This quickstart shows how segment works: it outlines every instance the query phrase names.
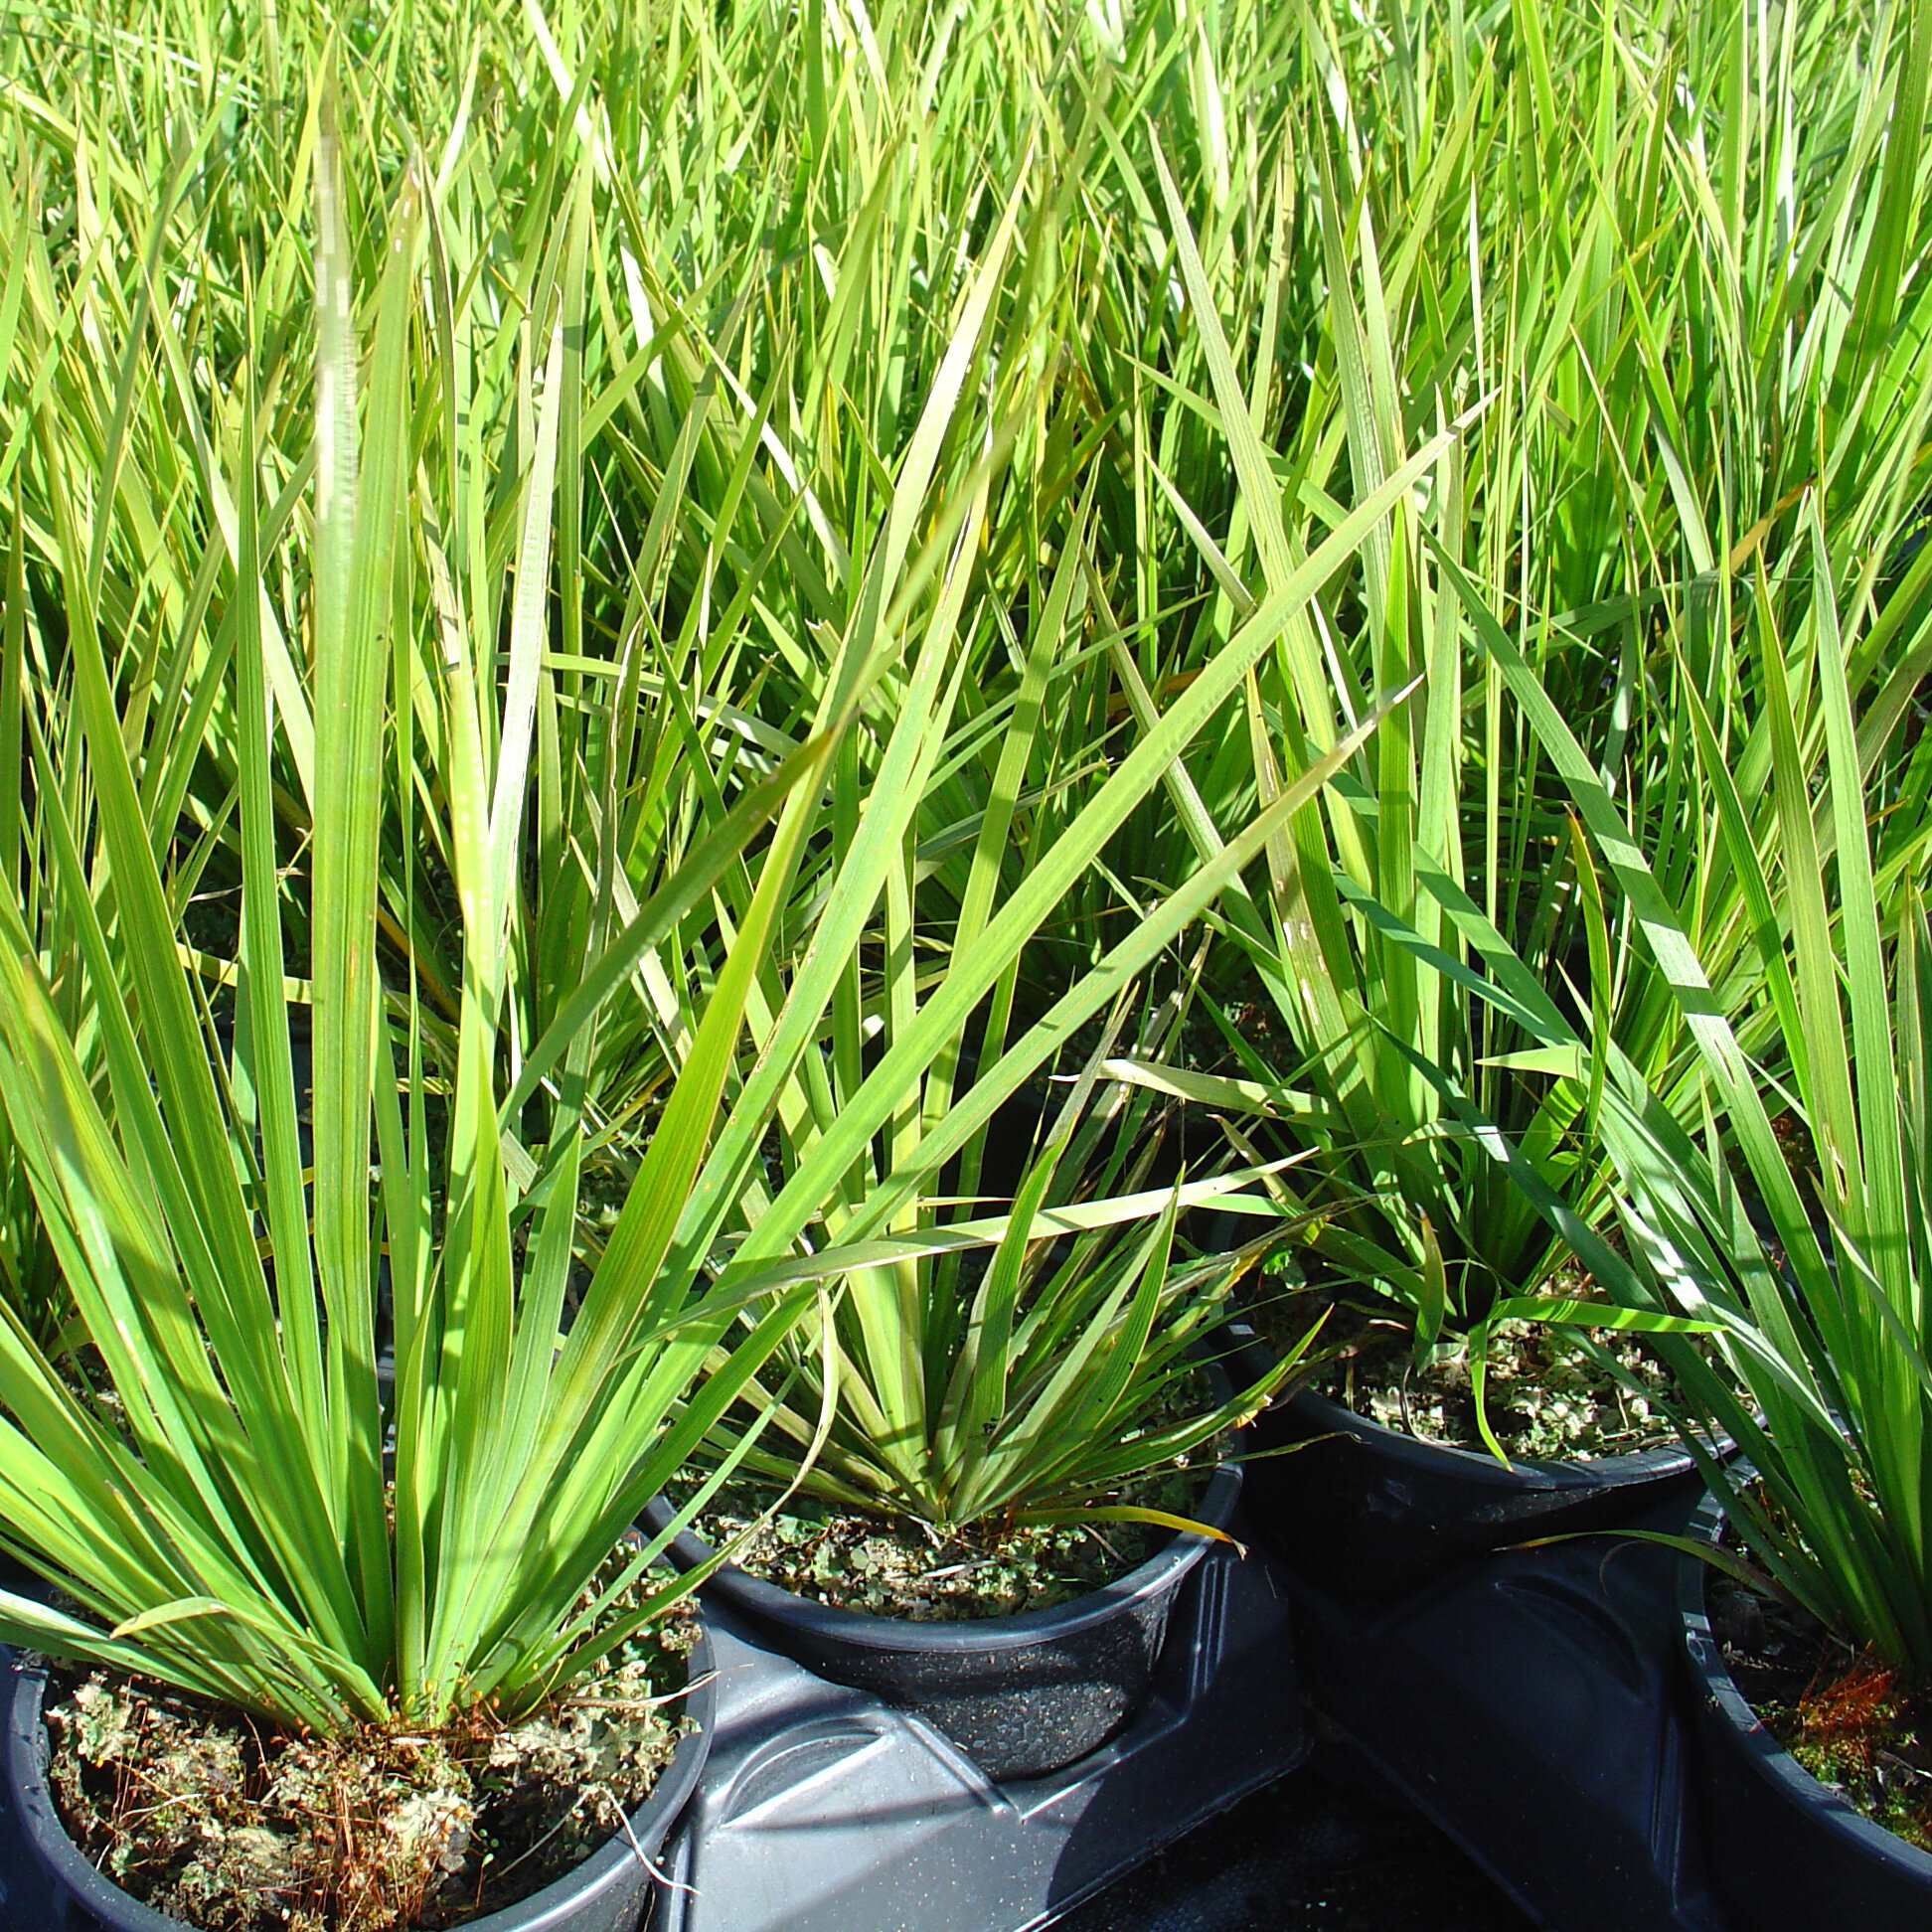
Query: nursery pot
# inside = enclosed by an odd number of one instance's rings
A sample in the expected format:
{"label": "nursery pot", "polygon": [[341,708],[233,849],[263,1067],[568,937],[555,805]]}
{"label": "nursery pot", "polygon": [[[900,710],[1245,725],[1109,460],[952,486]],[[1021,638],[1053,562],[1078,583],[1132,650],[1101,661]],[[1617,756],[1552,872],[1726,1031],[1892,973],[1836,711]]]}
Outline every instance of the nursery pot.
{"label": "nursery pot", "polygon": [[[1150,1690],[1177,1592],[1209,1543],[1202,1534],[1183,1533],[1111,1584],[1049,1609],[960,1621],[921,1622],[836,1608],[796,1595],[727,1563],[717,1570],[702,1591],[736,1612],[773,1645],[823,1678],[865,1690],[931,1723],[995,1779],[1022,1779],[1055,1772],[1101,1746],[1127,1723]],[[1225,1463],[1214,1472],[1193,1516],[1217,1529],[1228,1524],[1241,1488],[1240,1471]],[[682,1569],[705,1561],[712,1551],[688,1531],[672,1542],[671,1557]],[[662,1500],[647,1508],[646,1520],[661,1530],[672,1514]]]}
{"label": "nursery pot", "polygon": [[[702,1630],[689,1660],[687,1709],[698,1728],[679,1742],[645,1802],[629,1818],[624,1829],[565,1875],[509,1907],[463,1922],[461,1932],[632,1932],[645,1922],[654,1891],[660,1851],[697,1783],[710,1745],[715,1705],[711,1641]],[[110,1883],[70,1839],[54,1805],[46,1774],[51,1749],[42,1711],[46,1665],[0,1650],[5,1662],[4,1793],[6,1807],[54,1901],[39,1923],[56,1932],[189,1932],[183,1921],[155,1910]]]}
{"label": "nursery pot", "polygon": [[[1601,1458],[1501,1463],[1492,1455],[1429,1441],[1384,1427],[1305,1387],[1252,1421],[1244,1510],[1257,1534],[1303,1579],[1331,1595],[1354,1602],[1386,1601],[1412,1591],[1466,1558],[1533,1537],[1616,1527],[1697,1478],[1694,1460],[1680,1443]],[[1226,1364],[1237,1382],[1254,1380],[1269,1359],[1245,1324],[1233,1324]]]}
{"label": "nursery pot", "polygon": [[[1695,1722],[1701,1806],[1711,1882],[1735,1932],[1817,1932],[1828,1926],[1863,1926],[1875,1931],[1932,1925],[1932,1856],[1863,1816],[1842,1796],[1811,1776],[1759,1718],[1733,1681],[1704,1606],[1708,1564],[1686,1555],[1679,1570],[1679,1596]],[[1700,1511],[1690,1534],[1714,1541],[1722,1520],[1714,1499]]]}

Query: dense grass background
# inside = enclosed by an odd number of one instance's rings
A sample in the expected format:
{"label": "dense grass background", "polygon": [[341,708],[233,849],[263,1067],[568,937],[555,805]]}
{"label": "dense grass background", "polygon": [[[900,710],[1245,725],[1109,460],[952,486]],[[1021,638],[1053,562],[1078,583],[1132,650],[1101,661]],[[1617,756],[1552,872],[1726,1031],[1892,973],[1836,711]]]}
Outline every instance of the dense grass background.
{"label": "dense grass background", "polygon": [[[265,753],[291,997],[320,972],[329,858],[316,849],[318,608],[348,598],[383,649],[377,968],[387,1012],[418,1044],[432,1112],[458,1081],[468,973],[447,670],[469,663],[531,736],[482,751],[514,775],[531,833],[507,877],[488,1037],[513,1223],[532,1225],[581,1162],[611,1202],[640,1167],[734,932],[769,909],[770,939],[725,1066],[722,1155],[678,1238],[797,1278],[828,1239],[898,1240],[834,1330],[881,1417],[942,1407],[958,1358],[914,1343],[909,1270],[1009,1092],[1083,1067],[1246,1118],[1240,1141],[1305,1157],[1265,1184],[1334,1279],[1395,1293],[1431,1336],[1541,1280],[1564,1251],[1551,1222],[1606,1223],[1605,1083],[1618,1068],[1693,1131],[1726,1110],[1642,895],[1578,801],[1607,798],[1724,1020],[1807,1159],[1807,1048],[1779,946],[1835,947],[1849,767],[1829,757],[1828,697],[1843,691],[1871,861],[1849,874],[1892,945],[1927,872],[1932,589],[1927,128],[1932,33],[1912,6],[1336,5],[538,6],[380,9],[10,8],[0,74],[0,496],[10,507],[0,668],[0,846],[53,1006],[105,1100],[94,977],[55,862],[52,800],[114,905],[73,684],[72,641],[99,635],[148,841],[216,1042],[232,1019],[250,735],[230,666],[256,629],[279,725]],[[838,718],[781,905],[758,907],[766,832],[651,943],[607,952],[650,893]],[[10,1154],[0,1263],[34,1334],[56,1338],[70,1314]],[[355,358],[367,522],[331,549],[327,386],[334,352]],[[340,273],[318,303],[316,166],[330,70],[341,130]],[[587,960],[612,996],[594,1028],[572,1028]],[[1540,704],[1574,741],[1559,771]]]}

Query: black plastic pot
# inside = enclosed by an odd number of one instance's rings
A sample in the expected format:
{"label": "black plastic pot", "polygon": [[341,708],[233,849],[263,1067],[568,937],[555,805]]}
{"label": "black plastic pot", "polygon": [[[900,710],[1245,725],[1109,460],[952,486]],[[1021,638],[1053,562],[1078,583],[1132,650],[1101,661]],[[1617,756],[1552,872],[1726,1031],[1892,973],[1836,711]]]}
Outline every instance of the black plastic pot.
{"label": "black plastic pot", "polygon": [[[27,1853],[28,1871],[17,1854],[3,1895],[8,1925],[52,1932],[186,1932],[183,1922],[149,1908],[107,1880],[70,1839],[58,1816],[46,1779],[50,1743],[41,1712],[46,1667],[2,1651],[6,1715],[2,1776],[10,1835]],[[698,1728],[679,1743],[648,1798],[618,1835],[567,1874],[511,1907],[466,1922],[462,1932],[633,1932],[645,1921],[663,1846],[700,1779],[715,1723],[713,1648],[703,1633],[690,1659],[691,1685],[686,1705]]]}
{"label": "black plastic pot", "polygon": [[[1025,1782],[1000,1782],[921,1718],[806,1670],[724,1604],[707,1605],[720,1671],[718,1730],[700,1789],[671,1849],[655,1932],[1037,1932],[1203,1821],[1300,1765],[1310,1746],[1291,1638],[1289,1593],[1276,1565],[1214,1542],[1176,1592],[1162,1657],[1148,1698],[1118,1734],[1071,1766]],[[1222,1924],[1217,1918],[1163,1921],[1168,1932]]]}
{"label": "black plastic pot", "polygon": [[[1460,1561],[1532,1537],[1617,1527],[1679,1490],[1689,1493],[1698,1482],[1694,1461],[1680,1444],[1593,1460],[1500,1462],[1490,1455],[1433,1443],[1382,1426],[1305,1388],[1251,1422],[1244,1507],[1250,1523],[1285,1563],[1323,1591],[1349,1602],[1387,1602],[1428,1582]],[[1267,1359],[1243,1325],[1234,1325],[1228,1369],[1237,1381],[1253,1380]]]}
{"label": "black plastic pot", "polygon": [[[1815,1779],[1782,1747],[1745,1700],[1725,1665],[1722,1645],[1711,1628],[1703,1604],[1708,1565],[1687,1556],[1681,1566],[1679,1604],[1691,1685],[1706,1851],[1713,1886],[1737,1932],[1816,1932],[1827,1926],[1867,1927],[1872,1932],[1932,1925],[1932,1856],[1863,1817],[1844,1798]],[[1691,1533],[1713,1540],[1722,1520],[1714,1501],[1701,1511]]]}
{"label": "black plastic pot", "polygon": [[[1338,1730],[1391,1786],[1457,1841],[1536,1924],[1571,1932],[1737,1932],[1715,1901],[1703,1865],[1676,1595],[1678,1553],[1664,1544],[1614,1532],[1475,1557],[1399,1602],[1371,1608],[1337,1601],[1295,1577],[1297,1660],[1305,1695],[1331,1735]],[[1697,1499],[1675,1496],[1646,1512],[1631,1529],[1681,1538]],[[1815,1932],[1837,1932],[1839,1921],[1826,1917]]]}
{"label": "black plastic pot", "polygon": [[[1028,1779],[1059,1770],[1100,1747],[1126,1724],[1145,1698],[1159,1663],[1175,1593],[1209,1544],[1205,1536],[1183,1533],[1114,1583],[1054,1608],[959,1622],[917,1622],[834,1608],[793,1594],[728,1564],[720,1567],[703,1590],[769,1637],[774,1646],[829,1681],[871,1692],[886,1704],[923,1717],[995,1779]],[[1212,1477],[1195,1515],[1219,1529],[1230,1520],[1242,1487],[1239,1469],[1224,1464]],[[688,1531],[673,1541],[671,1555],[680,1568],[696,1566],[713,1552]],[[660,1530],[670,1519],[662,1502],[648,1507],[645,1519]]]}

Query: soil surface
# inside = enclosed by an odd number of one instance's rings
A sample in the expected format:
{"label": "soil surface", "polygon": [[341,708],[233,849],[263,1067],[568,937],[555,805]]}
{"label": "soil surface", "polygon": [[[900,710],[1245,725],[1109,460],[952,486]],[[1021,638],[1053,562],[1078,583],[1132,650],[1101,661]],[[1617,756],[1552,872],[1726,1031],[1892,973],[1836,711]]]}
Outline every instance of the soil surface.
{"label": "soil surface", "polygon": [[[1627,1454],[1675,1443],[1679,1437],[1667,1411],[1672,1381],[1664,1364],[1635,1337],[1605,1330],[1588,1337],[1570,1326],[1509,1321],[1493,1330],[1486,1349],[1484,1405],[1492,1431],[1513,1460],[1547,1460]],[[1406,1322],[1344,1302],[1323,1304],[1329,1311],[1318,1347],[1329,1355],[1308,1376],[1308,1385],[1380,1426],[1449,1446],[1484,1452],[1467,1337],[1446,1337],[1419,1366],[1414,1360],[1412,1333]],[[1261,1303],[1250,1312],[1258,1333],[1276,1344],[1315,1318],[1307,1297],[1296,1297],[1276,1311]]]}
{"label": "soil surface", "polygon": [[1872,1822],[1922,1848],[1932,1851],[1932,1696],[1869,1655],[1855,1651],[1803,1611],[1787,1606],[1719,1575],[1706,1586],[1711,1623],[1736,1686],[1779,1742],[1815,1777],[1837,1791]]}
{"label": "soil surface", "polygon": [[100,1670],[51,1672],[45,1709],[52,1750],[48,1776],[63,1823],[78,1846],[116,1885],[156,1909],[209,1932],[390,1932],[390,1928],[445,1926],[512,1904],[551,1882],[603,1843],[643,1801],[688,1726],[680,1705],[697,1619],[680,1609],[630,1640],[604,1668],[553,1702],[511,1722],[481,1711],[434,1733],[371,1727],[334,1740],[294,1733],[149,1681]]}
{"label": "soil surface", "polygon": [[[716,1547],[742,1537],[731,1558],[739,1567],[798,1595],[838,1608],[922,1622],[966,1620],[1049,1608],[1101,1587],[1137,1566],[1173,1537],[1173,1529],[1129,1521],[1103,1520],[1077,1524],[1008,1528],[993,1521],[944,1532],[917,1521],[856,1514],[798,1492],[785,1499],[777,1490],[738,1483],[694,1522],[695,1532]],[[1188,1517],[1213,1464],[1213,1450],[1202,1450],[1196,1467],[1165,1471],[1128,1487],[1121,1501]]]}
{"label": "soil surface", "polygon": [[[1651,1395],[1634,1393],[1605,1363],[1592,1358],[1566,1329],[1512,1322],[1500,1325],[1489,1340],[1484,1402],[1491,1428],[1514,1459],[1546,1459],[1631,1453],[1677,1441],[1677,1433],[1659,1404],[1670,1386],[1664,1367],[1637,1343],[1608,1334],[1597,1344],[1624,1371],[1650,1386]],[[1471,1449],[1483,1448],[1468,1345],[1463,1337],[1437,1349],[1423,1367],[1413,1368],[1408,1336],[1400,1334],[1391,1346],[1370,1346],[1330,1369],[1324,1389],[1369,1419],[1425,1439]]]}

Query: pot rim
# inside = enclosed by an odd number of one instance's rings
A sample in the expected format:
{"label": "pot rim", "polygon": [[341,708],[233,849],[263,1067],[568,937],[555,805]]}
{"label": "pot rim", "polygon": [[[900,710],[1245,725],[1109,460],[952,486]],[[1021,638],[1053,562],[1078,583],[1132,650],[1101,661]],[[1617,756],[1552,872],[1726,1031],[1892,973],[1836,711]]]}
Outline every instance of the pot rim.
{"label": "pot rim", "polygon": [[[1291,1387],[1276,1408],[1297,1411],[1327,1435],[1349,1435],[1368,1443],[1394,1462],[1451,1472],[1460,1480],[1500,1489],[1589,1492],[1675,1476],[1695,1470],[1694,1457],[1681,1441],[1603,1456],[1580,1456],[1555,1460],[1523,1458],[1502,1465],[1487,1451],[1443,1443],[1384,1425],[1304,1384]],[[1250,1323],[1237,1317],[1224,1325],[1228,1346],[1222,1353],[1237,1380],[1255,1380],[1269,1352]],[[1726,1441],[1714,1445],[1719,1456],[1729,1454],[1733,1446]]]}
{"label": "pot rim", "polygon": [[[1211,1539],[1197,1532],[1177,1532],[1168,1542],[1122,1576],[1060,1605],[976,1619],[920,1621],[826,1605],[751,1574],[732,1562],[722,1563],[703,1586],[735,1608],[840,1645],[886,1652],[928,1654],[972,1654],[1025,1648],[1088,1630],[1175,1586],[1205,1553]],[[1197,1519],[1224,1530],[1238,1501],[1241,1477],[1237,1462],[1217,1464],[1201,1498]],[[688,1529],[673,1539],[669,1552],[680,1568],[696,1567],[716,1552]],[[656,1498],[645,1512],[660,1529],[671,1515]]]}
{"label": "pot rim", "polygon": [[[1748,1702],[1729,1672],[1722,1646],[1710,1624],[1703,1594],[1709,1567],[1702,1559],[1687,1553],[1680,1559],[1677,1592],[1686,1649],[1694,1689],[1708,1720],[1723,1726],[1753,1774],[1779,1791],[1787,1799],[1816,1813],[1821,1827],[1915,1882],[1932,1888],[1932,1855],[1864,1816],[1845,1796],[1813,1776],[1775,1736]],[[1715,1543],[1725,1517],[1720,1498],[1706,1497],[1686,1532],[1688,1538]]]}
{"label": "pot rim", "polygon": [[[663,1847],[699,1782],[716,1722],[716,1668],[710,1632],[701,1619],[697,1641],[689,1655],[685,1710],[698,1726],[679,1741],[642,1804],[627,1815],[625,1826],[569,1869],[534,1893],[482,1916],[460,1921],[451,1932],[561,1932],[572,1914],[618,1884],[641,1862],[655,1879]],[[28,1845],[53,1878],[86,1910],[120,1932],[194,1932],[187,1922],[158,1911],[115,1885],[88,1858],[61,1822],[46,1777],[45,1725],[40,1715],[49,1660],[0,1645],[0,1666],[10,1681],[1,1688],[7,1724],[4,1746],[4,1780]]]}
{"label": "pot rim", "polygon": [[1524,1458],[1502,1464],[1486,1451],[1443,1443],[1382,1424],[1310,1387],[1294,1389],[1284,1404],[1319,1418],[1324,1433],[1352,1434],[1371,1441],[1394,1459],[1452,1466],[1461,1478],[1511,1488],[1545,1488],[1587,1491],[1693,1470],[1694,1459],[1681,1441],[1603,1456],[1580,1456],[1555,1460]]}

